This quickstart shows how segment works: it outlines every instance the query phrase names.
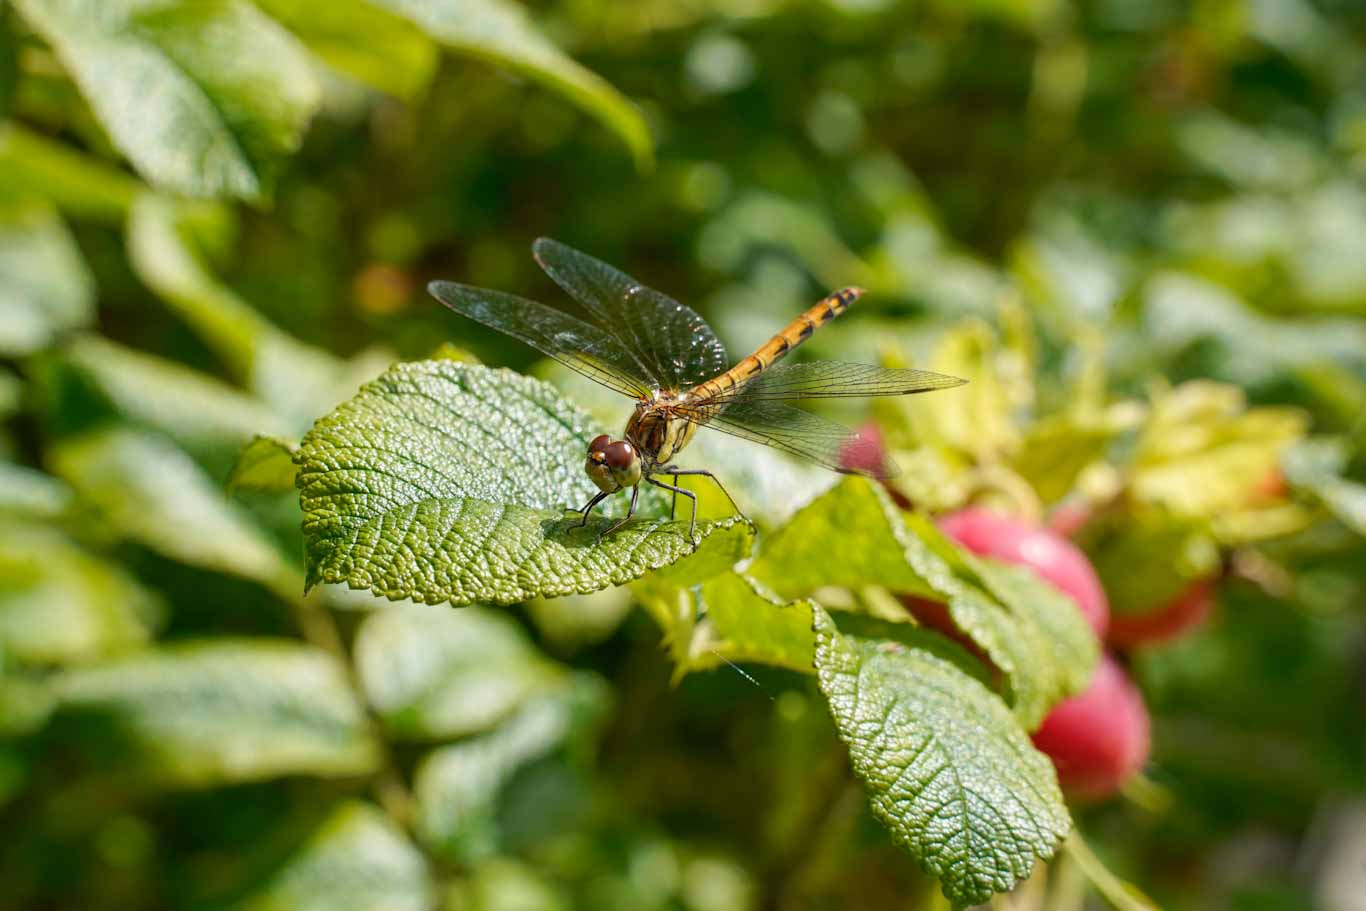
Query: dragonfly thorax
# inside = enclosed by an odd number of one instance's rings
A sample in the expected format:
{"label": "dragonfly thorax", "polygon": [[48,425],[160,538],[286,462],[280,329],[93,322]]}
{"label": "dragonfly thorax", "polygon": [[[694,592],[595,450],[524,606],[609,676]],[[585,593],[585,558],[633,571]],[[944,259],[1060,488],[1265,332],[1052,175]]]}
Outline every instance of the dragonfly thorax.
{"label": "dragonfly thorax", "polygon": [[668,464],[691,440],[698,424],[674,410],[674,406],[681,404],[687,396],[686,392],[673,394],[656,392],[650,399],[639,401],[626,427],[625,436],[636,448],[646,462],[647,471],[657,466]]}

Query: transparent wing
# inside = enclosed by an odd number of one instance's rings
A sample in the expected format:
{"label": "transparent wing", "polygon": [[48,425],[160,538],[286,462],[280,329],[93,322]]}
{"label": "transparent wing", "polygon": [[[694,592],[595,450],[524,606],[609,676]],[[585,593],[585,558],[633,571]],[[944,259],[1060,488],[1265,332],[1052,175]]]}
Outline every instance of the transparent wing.
{"label": "transparent wing", "polygon": [[607,387],[632,397],[648,397],[654,383],[640,368],[636,359],[616,338],[599,328],[556,309],[510,294],[443,281],[429,283],[428,290],[440,302],[452,310],[520,341]]}
{"label": "transparent wing", "polygon": [[965,380],[950,376],[921,370],[879,367],[875,365],[834,361],[812,361],[777,365],[735,390],[711,398],[716,403],[747,401],[787,401],[816,398],[904,395],[954,387],[964,384]]}
{"label": "transparent wing", "polygon": [[539,238],[533,245],[534,256],[544,271],[583,306],[602,330],[616,338],[623,349],[630,353],[638,373],[664,390],[679,390],[695,385],[726,371],[728,364],[725,349],[711,328],[693,310],[644,285],[610,265],[551,239]]}
{"label": "transparent wing", "polygon": [[723,406],[719,412],[702,406],[685,406],[678,411],[691,421],[738,437],[767,445],[839,472],[863,474],[880,479],[896,476],[898,468],[887,458],[879,443],[837,422],[778,401],[739,399]]}

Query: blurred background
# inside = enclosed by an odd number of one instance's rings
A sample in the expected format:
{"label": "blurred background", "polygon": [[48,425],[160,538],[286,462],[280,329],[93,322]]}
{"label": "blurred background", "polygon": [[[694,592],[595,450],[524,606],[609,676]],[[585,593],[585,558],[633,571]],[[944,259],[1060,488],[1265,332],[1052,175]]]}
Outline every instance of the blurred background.
{"label": "blurred background", "polygon": [[[297,497],[228,474],[256,433],[290,440],[394,360],[444,356],[539,373],[615,424],[619,410],[519,345],[451,315],[423,292],[440,277],[561,302],[528,253],[535,236],[560,238],[695,307],[738,356],[832,288],[859,283],[869,296],[808,344],[811,355],[926,366],[972,379],[967,396],[840,414],[873,421],[903,467],[897,495],[936,514],[984,503],[1074,538],[1098,569],[1114,619],[1109,645],[1151,714],[1151,749],[1073,810],[1095,856],[1058,860],[1010,908],[1140,907],[1121,879],[1170,909],[1366,909],[1366,487],[1366,8],[1352,0],[809,0],[566,0],[517,6],[507,0],[108,0],[15,0],[0,7],[0,908],[283,908],[678,909],[941,907],[934,886],[871,818],[810,677],[754,666],[755,683],[726,667],[675,677],[654,620],[623,590],[496,611],[391,605],[359,593],[304,590]],[[763,529],[819,490],[821,479],[740,449],[722,473]]]}

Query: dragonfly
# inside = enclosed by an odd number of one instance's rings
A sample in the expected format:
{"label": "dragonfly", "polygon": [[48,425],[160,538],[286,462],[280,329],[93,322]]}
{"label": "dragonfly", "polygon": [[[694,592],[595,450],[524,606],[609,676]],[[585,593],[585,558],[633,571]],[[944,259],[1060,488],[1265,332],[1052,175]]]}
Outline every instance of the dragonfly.
{"label": "dragonfly", "polygon": [[545,273],[581,306],[586,318],[508,293],[446,281],[430,282],[428,292],[447,308],[513,338],[606,387],[637,400],[620,440],[601,434],[589,443],[584,469],[599,491],[582,507],[565,507],[582,515],[577,527],[586,526],[593,509],[608,496],[631,489],[628,514],[598,535],[600,540],[629,522],[635,514],[642,482],[672,492],[671,520],[680,495],[692,501],[688,535],[696,548],[697,495],[678,484],[681,476],[703,476],[717,484],[738,514],[742,512],[715,474],[706,469],[681,467],[674,461],[703,426],[766,445],[833,470],[884,479],[896,475],[896,465],[879,451],[874,458],[850,458],[851,451],[868,451],[867,440],[848,427],[792,404],[809,399],[906,395],[960,386],[965,380],[933,372],[827,360],[778,362],[851,306],[865,292],[856,286],[833,292],[802,313],[752,353],[730,366],[724,346],[711,327],[693,310],[598,259],[547,237],[533,242],[533,257]]}

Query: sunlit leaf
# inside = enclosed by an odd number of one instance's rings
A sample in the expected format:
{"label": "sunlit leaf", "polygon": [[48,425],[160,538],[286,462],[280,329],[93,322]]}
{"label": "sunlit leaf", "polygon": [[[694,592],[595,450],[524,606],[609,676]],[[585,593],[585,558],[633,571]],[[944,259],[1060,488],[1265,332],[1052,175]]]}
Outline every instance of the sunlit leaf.
{"label": "sunlit leaf", "polygon": [[205,340],[233,374],[293,428],[304,429],[316,416],[338,403],[392,360],[391,355],[378,349],[361,353],[353,362],[343,361],[322,350],[303,344],[266,321],[256,310],[208,271],[189,237],[193,212],[166,198],[147,193],[134,204],[127,228],[130,257],[141,278]]}
{"label": "sunlit leaf", "polygon": [[330,0],[322,4],[301,0],[255,0],[256,5],[287,28],[314,53],[329,65],[365,84],[405,99],[411,99],[426,87],[436,68],[438,50],[416,25],[367,0]]}
{"label": "sunlit leaf", "polygon": [[162,610],[159,601],[119,567],[87,552],[56,530],[46,527],[0,521],[0,654],[19,662],[40,664],[85,662],[132,650],[147,642]]}
{"label": "sunlit leaf", "polygon": [[100,393],[118,413],[130,421],[164,433],[193,452],[216,456],[220,462],[225,450],[233,450],[260,433],[287,433],[287,423],[258,400],[212,377],[173,361],[124,347],[95,335],[83,335],[74,340],[63,352],[65,364]]}
{"label": "sunlit leaf", "polygon": [[1049,859],[1071,827],[1050,760],[1035,750],[1010,713],[994,694],[950,663],[925,650],[899,643],[841,634],[826,612],[814,609],[817,676],[842,739],[848,744],[854,770],[868,789],[874,813],[929,872],[939,878],[944,893],[957,908],[980,903],[1030,876],[1037,859]]}
{"label": "sunlit leaf", "polygon": [[371,804],[352,800],[339,805],[307,841],[244,900],[231,906],[234,911],[272,911],[287,908],[297,911],[425,911],[433,907],[436,893],[424,856],[395,823]]}
{"label": "sunlit leaf", "polygon": [[1287,480],[1293,485],[1310,493],[1317,498],[1341,521],[1360,535],[1366,535],[1366,485],[1347,480],[1342,475],[1349,461],[1349,451],[1342,441],[1331,439],[1313,439],[1305,441],[1287,451],[1283,463]]}
{"label": "sunlit leaf", "polygon": [[1158,504],[1178,515],[1196,518],[1212,518],[1246,505],[1256,489],[1278,466],[1284,451],[1305,434],[1307,416],[1297,409],[1264,407],[1248,408],[1243,391],[1236,387],[1207,381],[1192,381],[1157,395],[1133,456],[1131,489],[1139,501]]}
{"label": "sunlit leaf", "polygon": [[76,246],[59,217],[47,204],[6,201],[0,193],[0,357],[14,357],[30,353],[48,345],[62,332],[87,324],[93,318],[94,292],[93,281]]}
{"label": "sunlit leaf", "polygon": [[492,732],[432,751],[418,767],[414,789],[419,808],[418,831],[425,842],[439,853],[465,863],[488,855],[498,848],[499,834],[495,816],[500,789],[519,768],[553,751],[574,734],[583,735],[592,730],[608,704],[608,693],[599,679],[586,673],[568,678],[558,689],[526,703],[518,712]]}
{"label": "sunlit leaf", "polygon": [[493,726],[530,696],[555,681],[561,672],[532,646],[515,622],[501,613],[475,607],[457,611],[443,606],[397,605],[371,615],[360,628],[355,645],[355,660],[368,701],[395,736],[413,739],[447,738],[475,733]]}
{"label": "sunlit leaf", "polygon": [[364,714],[348,687],[345,671],[331,656],[314,648],[278,640],[218,640],[170,646],[92,668],[66,672],[55,681],[63,712],[103,717],[126,737],[138,766],[157,778],[180,784],[201,785],[260,779],[286,774],[349,776],[373,771],[380,755],[366,728]]}
{"label": "sunlit leaf", "polygon": [[460,53],[483,59],[532,78],[566,97],[602,121],[626,143],[640,168],[647,168],[653,161],[653,148],[649,130],[640,112],[610,84],[579,64],[548,40],[536,27],[521,6],[508,0],[371,0],[377,5],[410,19],[435,40]]}
{"label": "sunlit leaf", "polygon": [[84,93],[115,145],[147,179],[177,192],[207,196],[227,195],[255,199],[267,195],[281,159],[296,150],[319,101],[319,89],[305,52],[288,33],[244,0],[151,3],[144,0],[107,0],[96,13],[79,0],[17,0],[15,6],[28,23],[49,41]]}
{"label": "sunlit leaf", "polygon": [[0,513],[41,518],[56,518],[70,507],[72,498],[70,489],[58,479],[39,471],[0,460]]}
{"label": "sunlit leaf", "polygon": [[181,450],[157,435],[125,429],[110,429],[62,441],[53,453],[53,469],[95,508],[112,529],[157,552],[188,564],[255,580],[286,597],[297,598],[299,579],[263,534],[224,495],[221,489]]}
{"label": "sunlit leaf", "polygon": [[51,202],[64,212],[74,216],[117,222],[125,217],[134,199],[144,187],[137,180],[107,163],[28,130],[16,123],[0,124],[0,196],[35,194]]}
{"label": "sunlit leaf", "polygon": [[[586,415],[541,382],[503,371],[438,360],[398,365],[315,425],[301,443],[298,466],[310,582],[342,582],[395,598],[409,598],[430,603],[515,602],[535,596],[586,593],[629,581],[646,572],[688,558],[680,573],[695,563],[714,572],[746,555],[752,530],[742,519],[698,521],[698,552],[688,537],[688,522],[658,520],[663,498],[646,495],[644,516],[599,540],[613,520],[596,514],[585,529],[572,527],[578,518],[564,510],[582,505],[597,491],[581,468],[588,441],[599,432]],[[607,511],[610,516],[625,509],[625,496],[617,496]]]}

